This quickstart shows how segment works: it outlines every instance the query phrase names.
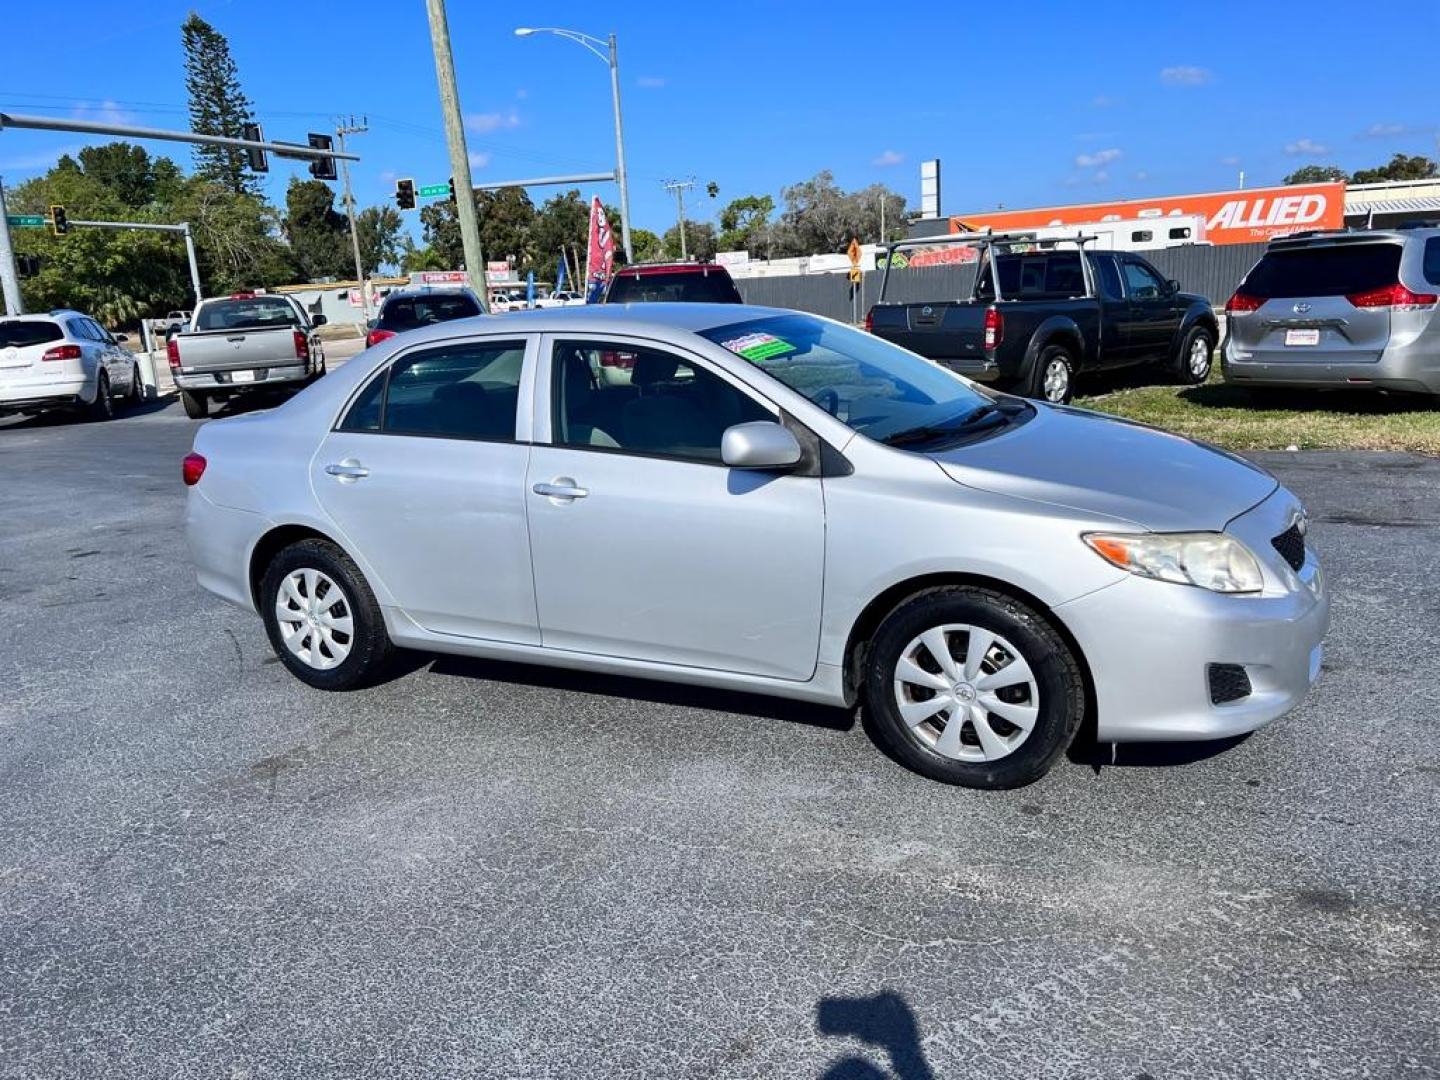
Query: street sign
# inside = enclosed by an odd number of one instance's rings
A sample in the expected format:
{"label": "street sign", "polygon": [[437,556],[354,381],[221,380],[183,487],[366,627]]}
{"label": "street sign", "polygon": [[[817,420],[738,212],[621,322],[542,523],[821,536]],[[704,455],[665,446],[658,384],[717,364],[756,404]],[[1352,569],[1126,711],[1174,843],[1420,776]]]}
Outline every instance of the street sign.
{"label": "street sign", "polygon": [[46,223],[46,218],[42,215],[6,215],[10,226],[22,228],[43,228]]}
{"label": "street sign", "polygon": [[449,196],[451,188],[449,184],[434,184],[422,186],[418,189],[418,194],[422,197],[428,197]]}
{"label": "street sign", "polygon": [[847,250],[847,254],[852,267],[858,267],[860,262],[861,252],[861,248],[857,239],[852,238]]}

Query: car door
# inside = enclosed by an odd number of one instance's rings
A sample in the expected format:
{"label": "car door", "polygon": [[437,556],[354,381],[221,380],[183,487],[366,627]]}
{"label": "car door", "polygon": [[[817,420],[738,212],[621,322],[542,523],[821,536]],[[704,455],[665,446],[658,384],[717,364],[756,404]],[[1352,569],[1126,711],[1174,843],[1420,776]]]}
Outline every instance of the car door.
{"label": "car door", "polygon": [[530,413],[518,409],[519,400],[529,401],[535,337],[513,334],[500,337],[467,337],[418,345],[400,353],[357,392],[311,462],[312,489],[343,540],[411,618],[426,630],[449,635],[526,644],[539,644],[526,521],[525,483]]}
{"label": "car door", "polygon": [[1131,305],[1126,295],[1116,255],[1101,252],[1090,255],[1095,281],[1095,291],[1100,307],[1101,332],[1099,349],[1096,358],[1097,366],[1104,368],[1122,366],[1130,363],[1133,355]]}
{"label": "car door", "polygon": [[1126,254],[1122,259],[1122,269],[1130,303],[1129,362],[1142,363],[1163,359],[1169,355],[1180,320],[1175,299],[1168,285],[1148,263],[1136,256]]}
{"label": "car door", "polygon": [[116,393],[129,391],[133,370],[129,352],[103,327],[94,320],[86,318],[85,322],[91,333],[92,338],[102,346],[102,354],[112,387]]}
{"label": "car door", "polygon": [[618,336],[546,336],[537,384],[536,438],[525,483],[542,643],[548,648],[804,681],[815,671],[823,580],[825,520],[821,480],[815,476],[730,469],[721,462],[721,435],[733,423],[776,419],[777,409],[692,352]]}

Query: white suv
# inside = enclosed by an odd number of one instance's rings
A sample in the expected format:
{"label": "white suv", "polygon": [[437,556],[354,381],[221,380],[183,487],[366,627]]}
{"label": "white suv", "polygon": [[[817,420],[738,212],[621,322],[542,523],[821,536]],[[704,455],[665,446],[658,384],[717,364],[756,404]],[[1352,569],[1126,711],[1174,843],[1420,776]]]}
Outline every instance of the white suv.
{"label": "white suv", "polygon": [[34,414],[60,408],[80,408],[97,421],[111,418],[116,396],[135,404],[143,400],[145,393],[137,362],[121,342],[88,316],[76,311],[61,309],[42,314],[0,317],[0,416],[12,413]]}

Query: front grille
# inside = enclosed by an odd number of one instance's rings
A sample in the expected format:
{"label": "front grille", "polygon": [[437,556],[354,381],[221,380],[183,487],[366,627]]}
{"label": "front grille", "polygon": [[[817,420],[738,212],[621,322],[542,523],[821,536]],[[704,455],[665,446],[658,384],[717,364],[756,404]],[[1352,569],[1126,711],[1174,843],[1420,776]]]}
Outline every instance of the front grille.
{"label": "front grille", "polygon": [[1247,672],[1243,666],[1232,664],[1211,664],[1208,669],[1209,689],[1212,704],[1219,705],[1240,700],[1249,696],[1253,690]]}
{"label": "front grille", "polygon": [[1302,569],[1305,559],[1305,542],[1304,535],[1297,524],[1272,539],[1272,545],[1292,569],[1298,572]]}

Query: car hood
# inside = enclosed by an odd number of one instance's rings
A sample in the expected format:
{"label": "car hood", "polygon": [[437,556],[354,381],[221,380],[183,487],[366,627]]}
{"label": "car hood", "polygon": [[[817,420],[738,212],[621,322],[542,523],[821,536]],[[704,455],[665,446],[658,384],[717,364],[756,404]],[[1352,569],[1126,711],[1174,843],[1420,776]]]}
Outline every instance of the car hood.
{"label": "car hood", "polygon": [[1278,487],[1277,481],[1262,469],[1229,453],[1147,426],[1080,409],[1036,404],[1037,413],[1029,422],[990,439],[930,455],[953,480],[970,487],[1121,519],[1153,531],[1221,530],[1230,520],[1264,500]]}

